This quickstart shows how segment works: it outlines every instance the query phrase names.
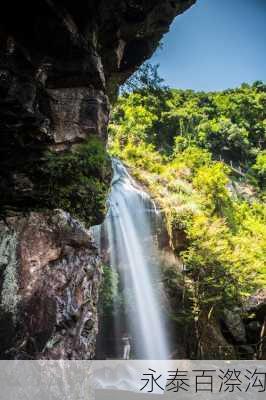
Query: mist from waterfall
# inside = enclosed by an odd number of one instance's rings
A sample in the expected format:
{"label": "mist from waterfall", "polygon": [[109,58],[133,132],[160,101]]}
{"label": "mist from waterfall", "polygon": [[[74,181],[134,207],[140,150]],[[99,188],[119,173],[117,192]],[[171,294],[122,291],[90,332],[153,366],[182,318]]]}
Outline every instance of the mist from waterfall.
{"label": "mist from waterfall", "polygon": [[162,287],[160,280],[160,275],[157,264],[157,251],[152,228],[152,223],[156,218],[157,209],[147,194],[139,187],[119,160],[113,158],[113,177],[111,191],[108,202],[109,210],[105,220],[98,230],[98,235],[96,235],[97,229],[94,230],[95,236],[99,236],[97,242],[100,246],[100,236],[104,236],[107,243],[110,266],[118,272],[122,285],[122,297],[125,304],[125,317],[126,321],[121,329],[121,318],[114,321],[116,334],[121,336],[124,332],[132,338],[134,350],[134,357],[140,359],[167,359],[169,354],[164,316],[161,303]]}

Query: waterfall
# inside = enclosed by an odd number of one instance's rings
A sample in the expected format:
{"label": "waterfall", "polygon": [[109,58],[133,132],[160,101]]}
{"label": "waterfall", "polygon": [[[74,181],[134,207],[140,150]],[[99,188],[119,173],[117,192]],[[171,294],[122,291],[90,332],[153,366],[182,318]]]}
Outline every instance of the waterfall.
{"label": "waterfall", "polygon": [[[117,272],[121,280],[121,291],[125,306],[125,323],[121,329],[121,318],[115,321],[115,335],[122,337],[123,333],[130,337],[134,351],[134,358],[143,359],[167,359],[169,354],[166,331],[165,320],[162,310],[162,286],[160,282],[160,274],[157,262],[157,252],[154,234],[152,225],[156,218],[157,211],[155,206],[147,194],[141,189],[130,175],[124,165],[118,159],[113,159],[113,174],[112,186],[108,201],[109,210],[103,224],[93,230],[95,238],[101,248],[102,247],[100,238],[104,239],[111,267]],[[121,354],[116,356],[121,359]]]}

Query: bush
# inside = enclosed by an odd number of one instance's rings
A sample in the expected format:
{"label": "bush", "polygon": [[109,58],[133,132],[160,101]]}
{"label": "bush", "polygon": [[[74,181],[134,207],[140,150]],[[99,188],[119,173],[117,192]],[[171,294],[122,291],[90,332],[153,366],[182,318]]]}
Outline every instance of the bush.
{"label": "bush", "polygon": [[259,183],[262,188],[264,187],[265,189],[266,181],[266,152],[265,150],[260,153],[257,156],[255,164],[252,167],[252,169]]}
{"label": "bush", "polygon": [[103,143],[97,137],[92,137],[85,143],[78,146],[71,151],[60,154],[49,152],[44,156],[41,172],[45,179],[45,185],[46,203],[49,208],[61,208],[69,212],[89,225],[100,223],[104,217],[106,197],[109,187],[111,172],[111,164]]}

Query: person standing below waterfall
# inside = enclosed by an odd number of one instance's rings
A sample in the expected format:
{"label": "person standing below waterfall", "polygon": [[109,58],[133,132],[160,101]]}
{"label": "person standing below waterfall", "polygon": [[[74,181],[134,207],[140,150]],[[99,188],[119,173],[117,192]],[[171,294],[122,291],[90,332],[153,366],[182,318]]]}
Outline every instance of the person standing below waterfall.
{"label": "person standing below waterfall", "polygon": [[123,348],[123,359],[125,360],[129,360],[130,358],[130,354],[131,348],[130,339],[131,339],[127,333],[124,333],[123,338],[122,336]]}

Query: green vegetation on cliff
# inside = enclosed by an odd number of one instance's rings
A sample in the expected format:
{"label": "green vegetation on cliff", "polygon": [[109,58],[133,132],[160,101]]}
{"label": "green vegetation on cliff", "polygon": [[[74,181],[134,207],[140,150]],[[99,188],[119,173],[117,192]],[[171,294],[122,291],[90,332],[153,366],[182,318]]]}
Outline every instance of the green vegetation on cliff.
{"label": "green vegetation on cliff", "polygon": [[90,137],[86,143],[78,145],[71,151],[59,154],[52,152],[47,152],[43,158],[40,171],[41,175],[45,177],[45,186],[41,189],[45,194],[45,203],[51,208],[61,208],[69,212],[74,216],[85,222],[89,226],[101,223],[105,215],[106,197],[109,188],[111,172],[111,166],[110,159],[107,154],[104,143],[97,137]]}
{"label": "green vegetation on cliff", "polygon": [[130,167],[132,172],[148,189],[162,209],[165,214],[172,247],[181,259],[184,266],[186,280],[193,302],[193,314],[195,319],[200,318],[201,313],[210,315],[240,302],[259,288],[266,286],[266,232],[265,183],[266,161],[265,155],[266,125],[266,86],[260,82],[256,82],[251,86],[244,84],[239,88],[222,92],[208,93],[167,89],[160,86],[159,78],[153,73],[155,81],[144,79],[139,87],[135,87],[121,96],[113,112],[110,130],[110,150],[112,154],[119,157]]}

